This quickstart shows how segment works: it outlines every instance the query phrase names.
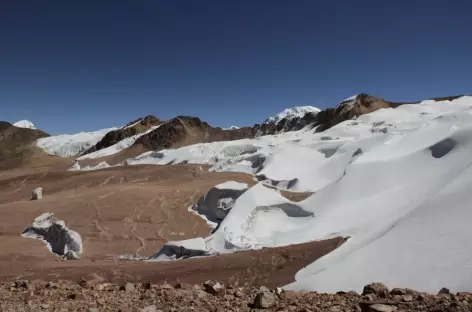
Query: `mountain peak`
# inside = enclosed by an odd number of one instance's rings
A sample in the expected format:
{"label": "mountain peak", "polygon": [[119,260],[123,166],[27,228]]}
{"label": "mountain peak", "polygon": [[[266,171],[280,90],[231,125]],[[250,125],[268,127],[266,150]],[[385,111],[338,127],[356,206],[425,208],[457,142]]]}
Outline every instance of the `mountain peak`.
{"label": "mountain peak", "polygon": [[321,111],[319,108],[312,106],[295,106],[297,107],[287,108],[285,109],[281,112],[275,116],[267,118],[264,122],[265,123],[276,123],[276,124],[283,119],[292,119],[298,117],[303,117],[305,114],[310,113],[314,113],[316,114]]}
{"label": "mountain peak", "polygon": [[21,120],[16,122],[12,125],[19,128],[36,129],[34,125],[31,121],[27,120]]}

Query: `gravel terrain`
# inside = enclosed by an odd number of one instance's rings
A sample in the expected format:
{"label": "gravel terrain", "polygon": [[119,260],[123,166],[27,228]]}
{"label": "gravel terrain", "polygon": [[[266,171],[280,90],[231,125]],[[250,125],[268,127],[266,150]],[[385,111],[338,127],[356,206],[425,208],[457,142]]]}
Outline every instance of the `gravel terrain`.
{"label": "gravel terrain", "polygon": [[64,281],[54,282],[46,282],[41,280],[29,281],[18,281],[0,285],[0,311],[84,311],[88,312],[107,311],[138,311],[147,312],[170,311],[255,311],[259,310],[270,311],[325,311],[332,312],[355,311],[370,311],[374,312],[405,311],[472,311],[472,293],[451,294],[447,289],[443,289],[436,295],[417,292],[413,290],[396,288],[389,291],[383,284],[376,283],[365,286],[363,293],[359,294],[354,292],[331,294],[308,292],[281,291],[280,289],[270,289],[266,287],[234,287],[216,282],[209,281],[196,285],[182,283],[176,284],[126,283],[118,284],[80,282],[78,283]]}

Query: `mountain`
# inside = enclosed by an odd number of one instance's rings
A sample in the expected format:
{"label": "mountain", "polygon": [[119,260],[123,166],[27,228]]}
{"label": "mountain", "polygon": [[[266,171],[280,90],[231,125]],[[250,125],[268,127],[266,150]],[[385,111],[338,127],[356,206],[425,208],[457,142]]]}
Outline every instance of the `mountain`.
{"label": "mountain", "polygon": [[162,123],[162,121],[151,115],[141,118],[139,118],[118,129],[107,132],[100,141],[80,154],[83,155],[89,154],[114,145],[123,140],[134,136],[138,136],[143,133],[150,129],[151,127],[156,126]]}
{"label": "mountain", "polygon": [[21,120],[19,121],[14,123],[13,126],[21,128],[34,129],[36,129],[34,125],[31,121],[27,120]]}
{"label": "mountain", "polygon": [[91,132],[83,132],[75,134],[66,134],[54,136],[50,136],[46,138],[39,139],[36,145],[50,155],[54,155],[62,157],[69,157],[78,155],[85,151],[99,142],[107,133],[116,129],[117,128],[108,128],[100,130]]}
{"label": "mountain", "polygon": [[[44,183],[61,177],[60,184],[65,201],[52,206],[61,195],[57,193],[36,209],[30,209],[37,203],[25,202],[21,214],[12,206],[11,215],[33,214],[50,206],[69,210],[69,202],[82,203],[74,214],[90,218],[73,227],[87,232],[83,241],[108,236],[118,252],[139,254],[145,248],[153,248],[146,260],[167,259],[206,255],[221,255],[265,248],[276,248],[335,239],[342,243],[321,258],[308,260],[284,288],[288,289],[333,292],[354,290],[360,293],[365,285],[377,280],[391,287],[408,287],[431,292],[446,286],[455,292],[472,290],[472,283],[467,273],[472,267],[472,244],[470,239],[472,162],[470,155],[472,144],[472,96],[456,96],[437,98],[416,102],[395,102],[361,93],[344,100],[334,107],[300,116],[289,115],[253,126],[230,130],[214,127],[196,117],[179,116],[163,121],[151,117],[143,124],[141,118],[102,134],[89,148],[96,145],[95,150],[81,155],[71,171],[94,171],[75,173],[71,172],[37,173],[35,177],[12,178],[3,182],[4,187],[17,186],[12,196],[16,201],[29,192],[21,183]],[[213,223],[214,231],[193,232],[194,215],[185,213],[193,203],[192,212]],[[35,131],[0,122],[0,131]],[[285,196],[284,192],[303,196],[300,202]],[[143,238],[142,232],[150,228],[153,235]],[[124,249],[121,236],[131,245],[130,249]],[[32,147],[34,138],[21,143]],[[169,184],[168,177],[183,179]],[[214,183],[207,180],[211,177],[223,180]],[[280,269],[291,259],[288,253]],[[88,188],[97,188],[85,198]],[[180,200],[166,206],[172,197]],[[115,209],[119,204],[123,209],[118,215]],[[192,221],[185,225],[175,219]],[[10,148],[18,146],[10,138]],[[184,191],[182,181],[190,182]],[[159,174],[150,175],[158,167]],[[130,231],[122,236],[124,227]],[[219,191],[210,190],[216,184]],[[158,215],[150,215],[161,209]],[[156,243],[156,231],[160,238]]]}
{"label": "mountain", "polygon": [[309,113],[317,114],[321,111],[320,109],[312,106],[300,106],[296,107],[290,108],[285,109],[281,112],[275,116],[267,118],[264,122],[264,124],[270,123],[274,123],[276,124],[280,122],[281,120],[285,119],[289,120],[295,118],[300,118]]}
{"label": "mountain", "polygon": [[48,134],[40,130],[15,126],[5,121],[0,121],[0,167],[4,167],[13,166],[13,161],[15,164],[23,161],[23,158],[33,153],[34,145],[39,138],[47,137]]}

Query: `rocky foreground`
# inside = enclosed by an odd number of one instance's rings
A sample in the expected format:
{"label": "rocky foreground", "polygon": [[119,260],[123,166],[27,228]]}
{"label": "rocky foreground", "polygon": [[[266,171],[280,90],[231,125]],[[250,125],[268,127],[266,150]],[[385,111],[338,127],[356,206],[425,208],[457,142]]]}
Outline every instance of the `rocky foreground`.
{"label": "rocky foreground", "polygon": [[302,292],[284,291],[280,289],[256,288],[251,287],[245,288],[232,287],[209,281],[200,285],[194,285],[181,283],[176,285],[141,283],[137,284],[129,283],[120,284],[98,283],[94,284],[84,281],[78,283],[65,281],[51,282],[37,281],[16,281],[10,284],[0,284],[0,311],[83,311],[88,312],[111,311],[138,311],[143,312],[176,311],[251,311],[255,310],[276,311],[326,311],[330,312],[359,311],[385,312],[396,311],[472,311],[472,293],[451,293],[443,287],[437,295],[422,293],[409,289],[388,289],[382,284],[376,283],[365,286],[362,295],[354,292],[331,294],[311,292]]}

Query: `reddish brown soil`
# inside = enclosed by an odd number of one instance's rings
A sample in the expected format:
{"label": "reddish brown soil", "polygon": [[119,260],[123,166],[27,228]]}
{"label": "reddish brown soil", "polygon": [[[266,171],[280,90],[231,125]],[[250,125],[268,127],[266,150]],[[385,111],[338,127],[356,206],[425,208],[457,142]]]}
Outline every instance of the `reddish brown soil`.
{"label": "reddish brown soil", "polygon": [[[210,231],[203,219],[188,212],[188,208],[215,185],[230,180],[254,184],[253,178],[248,175],[237,173],[211,173],[196,165],[154,166],[128,166],[88,172],[65,172],[61,163],[58,170],[50,167],[22,168],[0,172],[0,211],[2,215],[0,222],[0,280],[11,280],[20,278],[53,280],[60,279],[91,279],[95,278],[112,281],[184,281],[196,284],[208,279],[216,279],[236,284],[279,286],[293,281],[295,273],[300,269],[336,247],[342,239],[257,251],[244,252],[221,256],[165,262],[118,261],[120,255],[149,256],[156,252],[167,240],[179,240],[208,235]],[[40,241],[21,237],[20,233],[32,220],[43,212],[53,212],[71,228],[81,234],[84,246],[84,252],[80,260],[59,261]],[[44,199],[37,201],[30,201],[31,190],[39,186],[43,187]],[[299,201],[309,195],[284,192],[285,196]]]}

